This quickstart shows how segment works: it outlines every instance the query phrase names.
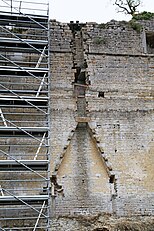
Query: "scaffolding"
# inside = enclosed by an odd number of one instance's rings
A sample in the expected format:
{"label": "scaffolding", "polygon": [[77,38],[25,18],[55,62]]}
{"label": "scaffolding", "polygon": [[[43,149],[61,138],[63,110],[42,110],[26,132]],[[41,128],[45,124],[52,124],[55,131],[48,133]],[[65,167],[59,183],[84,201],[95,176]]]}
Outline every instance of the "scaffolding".
{"label": "scaffolding", "polygon": [[48,3],[43,0],[40,3],[35,0],[27,0],[23,1],[17,0],[0,0],[0,5],[1,9],[0,14],[0,230],[34,230],[49,230],[50,222],[49,216],[50,214],[50,150],[49,105],[49,59],[48,38],[49,34],[48,25]]}

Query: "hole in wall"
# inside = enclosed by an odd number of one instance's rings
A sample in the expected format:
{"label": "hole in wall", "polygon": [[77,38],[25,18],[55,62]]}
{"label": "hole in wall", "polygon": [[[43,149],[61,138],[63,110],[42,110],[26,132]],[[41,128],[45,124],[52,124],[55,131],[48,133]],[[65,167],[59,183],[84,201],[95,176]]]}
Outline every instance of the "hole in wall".
{"label": "hole in wall", "polygon": [[98,97],[100,97],[104,98],[104,92],[99,92],[98,95]]}
{"label": "hole in wall", "polygon": [[86,76],[85,71],[82,71],[82,68],[77,78],[77,82],[84,85],[86,84]]}
{"label": "hole in wall", "polygon": [[75,83],[77,83],[85,85],[86,83],[86,73],[85,69],[80,67],[76,67],[75,70],[76,68],[75,79]]}
{"label": "hole in wall", "polygon": [[75,83],[79,82],[78,81],[78,77],[80,73],[81,69],[80,67],[76,67],[75,79]]}
{"label": "hole in wall", "polygon": [[109,179],[109,183],[114,183],[115,181],[115,175],[111,175]]}
{"label": "hole in wall", "polygon": [[153,55],[154,51],[154,32],[147,32],[146,35],[147,48],[147,52],[150,53],[152,53]]}
{"label": "hole in wall", "polygon": [[105,228],[97,228],[92,231],[109,231],[109,229],[108,229],[104,227]]}

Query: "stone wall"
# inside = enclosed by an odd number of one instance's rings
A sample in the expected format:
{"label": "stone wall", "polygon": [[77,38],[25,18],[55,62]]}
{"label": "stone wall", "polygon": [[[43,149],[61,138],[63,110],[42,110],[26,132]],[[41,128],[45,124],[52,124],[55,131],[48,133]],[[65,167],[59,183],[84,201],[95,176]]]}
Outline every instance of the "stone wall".
{"label": "stone wall", "polygon": [[[106,24],[86,23],[87,24],[73,23],[67,24],[51,21],[51,119],[51,141],[52,145],[51,170],[53,181],[52,195],[53,199],[52,210],[53,230],[117,230],[116,225],[112,227],[100,225],[94,226],[93,220],[87,222],[89,226],[85,229],[84,219],[91,219],[95,216],[110,214],[115,220],[115,216],[125,217],[140,216],[152,216],[154,207],[154,187],[152,181],[154,171],[153,164],[154,160],[153,135],[153,88],[154,54],[145,54],[145,38],[144,30],[138,31],[129,23],[112,21]],[[146,22],[154,30],[153,22]],[[124,226],[118,230],[126,230]],[[142,229],[142,222],[138,220],[140,224]],[[82,222],[77,222],[81,218]],[[129,230],[138,230],[134,228]]]}

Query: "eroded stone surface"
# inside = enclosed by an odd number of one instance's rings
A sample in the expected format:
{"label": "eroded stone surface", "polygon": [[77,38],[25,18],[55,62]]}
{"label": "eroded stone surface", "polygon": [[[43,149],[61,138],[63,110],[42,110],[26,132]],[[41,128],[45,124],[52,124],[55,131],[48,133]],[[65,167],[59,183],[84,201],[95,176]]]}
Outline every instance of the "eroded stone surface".
{"label": "eroded stone surface", "polygon": [[[76,23],[67,24],[51,21],[51,56],[52,64],[51,68],[52,74],[51,84],[52,144],[52,157],[51,172],[56,172],[58,181],[64,190],[63,194],[57,194],[53,200],[53,230],[139,230],[153,231],[152,217],[154,207],[154,185],[152,181],[154,175],[153,112],[154,103],[153,96],[154,55],[145,48],[146,30],[154,31],[153,20],[145,22],[139,22],[145,27],[140,32],[133,29],[129,23],[112,21],[103,26],[93,23],[80,24]],[[107,218],[100,214],[105,212],[111,215]],[[134,218],[116,218],[115,215],[121,217],[129,217],[134,216]],[[85,126],[79,128],[80,123]],[[88,132],[89,127],[92,133]],[[96,216],[95,221],[91,220]]]}

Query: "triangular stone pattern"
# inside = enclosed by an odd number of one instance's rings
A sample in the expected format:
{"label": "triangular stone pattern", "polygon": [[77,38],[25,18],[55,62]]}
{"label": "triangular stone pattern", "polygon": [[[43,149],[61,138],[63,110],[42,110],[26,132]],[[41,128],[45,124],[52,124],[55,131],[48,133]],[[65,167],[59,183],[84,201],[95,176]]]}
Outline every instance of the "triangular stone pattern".
{"label": "triangular stone pattern", "polygon": [[[98,208],[98,211],[102,210],[103,212],[111,210],[111,185],[109,182],[109,178],[96,146],[88,131],[86,123],[79,123],[76,130],[74,135],[66,151],[65,156],[59,168],[57,176],[58,180],[58,184],[62,185],[63,189],[63,196],[57,200],[56,201],[56,209],[61,208],[61,202],[65,208],[68,207],[68,210],[71,213],[87,213],[92,210]],[[69,210],[71,207],[71,212]]]}

